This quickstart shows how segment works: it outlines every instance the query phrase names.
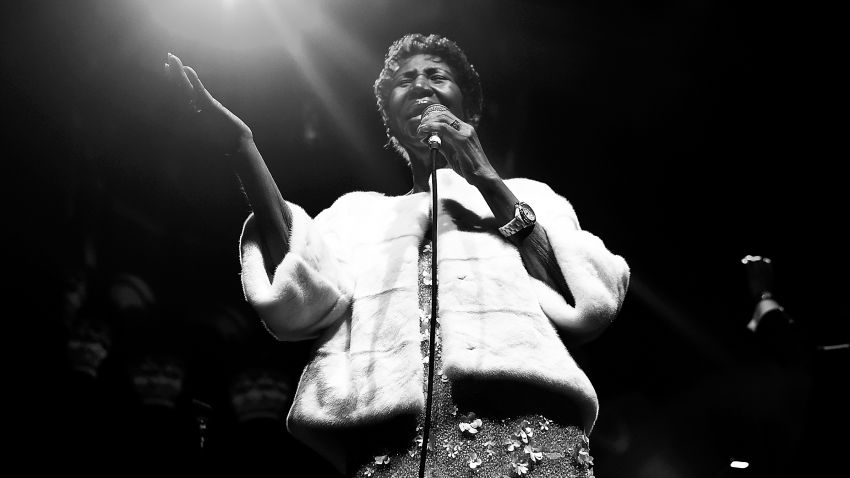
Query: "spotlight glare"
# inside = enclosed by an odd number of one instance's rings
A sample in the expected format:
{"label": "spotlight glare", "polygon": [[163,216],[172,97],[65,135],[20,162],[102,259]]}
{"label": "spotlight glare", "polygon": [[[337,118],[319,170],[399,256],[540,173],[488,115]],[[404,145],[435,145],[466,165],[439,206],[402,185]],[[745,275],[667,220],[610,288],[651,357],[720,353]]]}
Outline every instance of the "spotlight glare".
{"label": "spotlight glare", "polygon": [[734,460],[730,462],[730,466],[731,468],[744,469],[748,468],[749,464],[748,462]]}

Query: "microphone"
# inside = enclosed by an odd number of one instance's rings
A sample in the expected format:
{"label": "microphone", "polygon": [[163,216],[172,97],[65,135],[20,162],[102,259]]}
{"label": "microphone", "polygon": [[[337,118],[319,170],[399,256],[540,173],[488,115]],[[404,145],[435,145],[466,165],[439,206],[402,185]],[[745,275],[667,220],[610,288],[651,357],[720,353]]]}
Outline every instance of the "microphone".
{"label": "microphone", "polygon": [[[437,132],[432,132],[428,137],[423,139],[422,142],[428,145],[432,149],[439,149],[441,145],[441,140]],[[438,103],[434,103],[427,106],[422,112],[421,116],[423,119],[426,115],[436,111],[446,111],[449,109],[443,105]],[[421,125],[421,119],[420,122]]]}
{"label": "microphone", "polygon": [[[429,321],[430,340],[429,342],[428,379],[425,410],[425,421],[423,431],[423,446],[420,455],[419,477],[424,478],[427,458],[429,438],[431,427],[431,419],[433,399],[434,367],[436,332],[436,320],[438,307],[437,260],[437,249],[439,241],[437,214],[431,213],[431,228],[433,240],[431,250],[431,277],[433,285],[431,291],[431,317]],[[441,142],[439,135],[435,132],[431,132],[428,137],[422,140],[430,149],[431,171],[431,185],[432,211],[438,211],[437,176],[437,159]],[[422,112],[422,118],[431,113],[439,111],[445,111],[449,108],[437,103],[426,106]]]}

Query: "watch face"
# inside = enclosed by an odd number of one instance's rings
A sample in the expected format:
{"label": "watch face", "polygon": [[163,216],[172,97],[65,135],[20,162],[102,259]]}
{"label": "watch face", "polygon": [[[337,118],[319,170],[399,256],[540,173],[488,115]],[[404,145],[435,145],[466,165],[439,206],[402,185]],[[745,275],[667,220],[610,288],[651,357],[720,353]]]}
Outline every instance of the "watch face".
{"label": "watch face", "polygon": [[525,222],[535,222],[536,217],[534,212],[529,205],[521,202],[519,206],[520,210],[520,214]]}

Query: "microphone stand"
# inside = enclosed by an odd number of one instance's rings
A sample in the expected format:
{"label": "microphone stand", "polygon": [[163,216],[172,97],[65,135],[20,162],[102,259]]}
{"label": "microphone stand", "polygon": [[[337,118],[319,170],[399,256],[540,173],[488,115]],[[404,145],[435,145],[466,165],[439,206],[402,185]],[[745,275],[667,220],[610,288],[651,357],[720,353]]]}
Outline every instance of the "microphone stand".
{"label": "microphone stand", "polygon": [[419,478],[425,478],[426,460],[431,423],[431,413],[433,397],[433,384],[435,353],[437,307],[437,291],[438,287],[437,276],[437,214],[438,208],[437,181],[437,160],[441,143],[439,136],[435,133],[428,138],[432,168],[431,177],[432,207],[431,214],[432,245],[431,250],[431,312],[429,324],[430,332],[427,394],[426,398],[425,421],[423,431],[423,443],[420,458]]}

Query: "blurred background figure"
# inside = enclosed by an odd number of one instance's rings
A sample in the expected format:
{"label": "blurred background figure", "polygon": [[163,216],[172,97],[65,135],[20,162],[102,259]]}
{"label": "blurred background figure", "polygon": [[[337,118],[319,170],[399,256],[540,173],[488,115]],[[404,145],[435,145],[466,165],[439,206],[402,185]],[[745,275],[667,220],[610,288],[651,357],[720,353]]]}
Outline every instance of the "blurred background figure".
{"label": "blurred background figure", "polygon": [[246,369],[238,373],[231,382],[229,395],[237,423],[243,425],[247,424],[268,422],[278,429],[285,418],[292,392],[292,387],[285,378],[269,364],[264,367]]}
{"label": "blurred background figure", "polygon": [[[739,261],[738,279],[746,308],[727,320],[729,361],[719,364],[707,364],[708,372],[699,371],[674,377],[662,399],[658,400],[652,389],[620,394],[606,403],[609,418],[601,422],[595,438],[604,454],[601,463],[614,462],[610,469],[618,476],[632,466],[636,478],[771,478],[817,476],[835,466],[834,457],[823,448],[843,441],[824,437],[836,419],[835,382],[836,370],[821,359],[807,327],[807,317],[796,319],[783,304],[784,289],[774,273],[774,262],[763,256],[748,255]],[[603,477],[607,471],[604,464],[597,472]]]}
{"label": "blurred background figure", "polygon": [[121,372],[125,358],[123,339],[128,318],[144,316],[155,301],[153,293],[146,281],[135,275],[124,273],[111,277],[98,268],[93,249],[88,251],[85,266],[81,268],[69,268],[66,273],[66,279],[60,287],[57,307],[62,345],[57,344],[57,349],[63,351],[55,378],[42,377],[48,384],[49,407],[47,411],[47,424],[53,432],[47,435],[58,444],[57,452],[68,460],[74,470],[104,471],[110,466],[105,458],[116,453],[124,453],[126,444],[124,427],[128,415],[126,395],[122,388]]}
{"label": "blurred background figure", "polygon": [[119,409],[113,428],[113,453],[146,470],[155,468],[189,465],[197,456],[197,429],[193,418],[188,383],[188,377],[191,371],[187,344],[188,328],[181,318],[182,310],[170,301],[163,301],[162,290],[155,294],[149,283],[137,274],[119,273],[109,282],[106,292],[115,312],[116,332],[114,353],[109,369],[115,403]]}
{"label": "blurred background figure", "polygon": [[812,391],[814,386],[812,363],[814,349],[811,337],[805,322],[796,321],[780,302],[780,294],[771,258],[748,254],[742,259],[752,311],[746,328],[753,337],[752,347],[755,354],[751,364],[742,363],[741,401],[730,403],[739,409],[729,408],[730,415],[741,429],[736,450],[730,449],[730,461],[737,459],[750,464],[747,468],[725,468],[726,476],[791,477],[804,476],[814,468],[817,451],[809,449],[805,430],[810,421]]}
{"label": "blurred background figure", "polygon": [[109,310],[106,304],[101,303],[96,299],[79,310],[70,324],[66,346],[68,363],[72,373],[80,374],[93,381],[97,380],[101,366],[111,351],[113,339],[113,333],[112,326],[109,322]]}
{"label": "blurred background figure", "polygon": [[[741,260],[746,270],[750,296],[754,305],[751,318],[746,327],[754,334],[761,352],[781,367],[779,372],[786,387],[771,399],[790,405],[786,408],[775,411],[776,433],[767,441],[785,444],[776,453],[770,475],[758,476],[825,476],[837,469],[850,441],[845,434],[849,425],[847,407],[850,397],[842,378],[849,370],[848,353],[850,346],[846,343],[822,343],[814,338],[810,324],[815,318],[805,315],[798,320],[782,305],[783,289],[780,282],[776,280],[773,261],[768,257],[748,255]],[[837,306],[836,313],[830,320],[846,321],[841,312],[841,302],[824,299]]]}
{"label": "blurred background figure", "polygon": [[210,400],[214,410],[210,428],[209,452],[202,457],[206,465],[230,469],[262,471],[286,462],[288,471],[309,470],[309,477],[335,477],[339,476],[311,450],[292,437],[286,429],[286,420],[300,372],[307,360],[310,344],[278,342],[264,329],[255,313],[244,304],[230,304],[217,307],[205,319],[207,324],[195,330],[209,329],[209,339],[204,341],[209,348],[207,353],[197,353],[197,357],[205,357],[206,369],[216,371],[205,379],[215,390],[200,395]]}
{"label": "blurred background figure", "polygon": [[746,327],[753,333],[767,352],[785,365],[789,365],[810,360],[813,346],[806,328],[797,323],[793,318],[778,301],[775,290],[776,286],[772,261],[769,257],[747,255],[742,260],[746,270],[750,294],[754,307],[751,318]]}
{"label": "blurred background figure", "polygon": [[70,319],[65,342],[64,366],[60,375],[53,385],[53,403],[49,411],[56,414],[49,424],[54,432],[46,435],[61,444],[61,453],[72,462],[77,470],[88,469],[92,470],[105,465],[103,453],[110,449],[110,441],[116,437],[111,427],[116,417],[116,410],[108,377],[103,378],[104,364],[113,352],[114,331],[110,307],[102,294],[91,294]]}

